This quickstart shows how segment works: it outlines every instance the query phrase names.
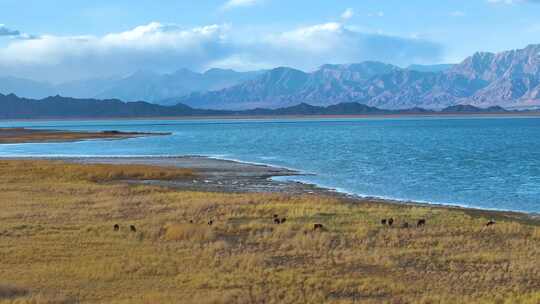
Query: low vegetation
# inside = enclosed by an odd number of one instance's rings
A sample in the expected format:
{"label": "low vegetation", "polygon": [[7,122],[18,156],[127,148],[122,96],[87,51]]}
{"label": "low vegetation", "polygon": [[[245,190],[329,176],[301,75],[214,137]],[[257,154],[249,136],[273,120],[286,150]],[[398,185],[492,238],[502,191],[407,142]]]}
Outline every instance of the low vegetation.
{"label": "low vegetation", "polygon": [[[502,217],[496,218],[496,225],[485,227],[492,215],[449,209],[394,205],[371,202],[350,202],[323,196],[291,196],[280,194],[233,194],[190,192],[154,186],[127,184],[124,179],[185,178],[194,172],[143,166],[91,166],[40,161],[1,161],[0,167],[0,303],[350,303],[540,303],[540,228],[536,222],[522,222]],[[381,218],[395,218],[393,227],[381,225]],[[286,219],[285,223],[274,224],[274,214]],[[415,225],[418,219],[426,219],[426,226],[419,228]],[[321,224],[322,228],[314,230],[314,224]],[[411,228],[401,228],[406,221]],[[136,226],[136,232],[131,231],[130,225]]]}
{"label": "low vegetation", "polygon": [[[58,182],[80,181],[101,182],[106,182],[122,180],[172,180],[192,177],[196,174],[191,169],[175,168],[168,168],[144,165],[118,165],[88,164],[66,163],[58,161],[36,160],[29,161],[25,160],[15,162],[7,161],[0,161],[0,169],[3,172],[27,172],[33,176],[36,180],[55,180]],[[6,177],[15,177],[15,174],[10,174]]]}

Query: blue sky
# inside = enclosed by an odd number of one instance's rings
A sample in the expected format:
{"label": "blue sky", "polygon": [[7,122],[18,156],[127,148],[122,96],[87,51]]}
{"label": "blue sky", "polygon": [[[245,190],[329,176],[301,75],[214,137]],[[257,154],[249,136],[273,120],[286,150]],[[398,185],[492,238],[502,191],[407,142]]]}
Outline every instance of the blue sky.
{"label": "blue sky", "polygon": [[233,68],[239,70],[248,70],[286,65],[305,70],[312,70],[324,63],[347,63],[365,60],[380,60],[403,66],[414,63],[428,64],[460,61],[477,50],[494,52],[524,47],[528,44],[540,43],[540,0],[470,0],[434,1],[372,0],[365,1],[333,0],[211,0],[207,1],[153,0],[90,0],[0,0],[0,70],[2,74],[56,82],[74,79],[128,74],[140,69],[168,72],[184,67],[202,71],[211,67]]}

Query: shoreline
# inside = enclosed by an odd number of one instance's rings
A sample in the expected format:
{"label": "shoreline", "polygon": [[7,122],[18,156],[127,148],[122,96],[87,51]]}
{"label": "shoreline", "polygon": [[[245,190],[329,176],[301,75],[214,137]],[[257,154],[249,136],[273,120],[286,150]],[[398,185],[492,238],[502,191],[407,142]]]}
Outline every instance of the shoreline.
{"label": "shoreline", "polygon": [[440,113],[428,113],[424,114],[420,113],[384,114],[377,114],[323,115],[234,115],[186,116],[159,116],[137,117],[84,117],[64,118],[60,117],[38,118],[16,118],[10,119],[2,118],[0,121],[26,122],[33,121],[79,121],[84,120],[97,121],[120,120],[135,120],[139,121],[152,120],[191,120],[212,119],[235,120],[244,120],[267,119],[273,120],[282,119],[320,119],[327,118],[329,119],[364,118],[411,118],[496,118],[500,117],[505,118],[536,118],[540,117],[540,111],[531,111],[522,113],[518,112],[500,113],[469,113],[465,112],[461,113],[456,112]]}
{"label": "shoreline", "polygon": [[144,181],[123,181],[132,184],[143,184],[161,186],[190,191],[214,192],[223,193],[279,193],[295,195],[319,195],[335,197],[347,203],[364,203],[387,204],[410,207],[432,208],[459,211],[475,216],[482,216],[495,219],[510,219],[540,225],[540,213],[510,210],[501,210],[432,202],[422,202],[361,195],[348,192],[333,188],[306,182],[290,180],[278,180],[282,178],[313,175],[298,170],[260,163],[254,163],[208,156],[192,155],[184,156],[116,156],[96,157],[92,156],[56,157],[33,156],[11,157],[4,157],[0,156],[0,160],[47,160],[86,164],[137,165],[147,165],[163,167],[174,167],[192,169],[200,174],[196,178],[188,180],[158,181],[154,180]]}

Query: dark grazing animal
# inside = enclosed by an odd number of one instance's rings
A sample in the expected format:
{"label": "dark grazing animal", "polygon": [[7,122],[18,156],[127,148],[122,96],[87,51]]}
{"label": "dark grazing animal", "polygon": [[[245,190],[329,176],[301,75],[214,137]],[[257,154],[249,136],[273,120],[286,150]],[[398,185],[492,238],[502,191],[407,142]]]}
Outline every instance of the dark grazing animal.
{"label": "dark grazing animal", "polygon": [[136,232],[137,230],[135,226],[134,225],[130,225],[130,231],[132,232]]}
{"label": "dark grazing animal", "polygon": [[281,222],[282,221],[278,218],[275,218],[274,220],[274,224],[280,224]]}
{"label": "dark grazing animal", "polygon": [[193,220],[190,220],[189,223],[192,224],[194,223]]}
{"label": "dark grazing animal", "polygon": [[426,225],[426,220],[424,219],[420,219],[419,221],[418,219],[417,226],[417,227],[421,227]]}
{"label": "dark grazing animal", "polygon": [[387,219],[382,219],[381,222],[382,225],[386,225],[387,223]]}
{"label": "dark grazing animal", "polygon": [[392,218],[388,219],[388,225],[391,227],[393,225],[394,221],[394,220],[395,219]]}
{"label": "dark grazing animal", "polygon": [[114,227],[114,231],[119,231],[120,227],[118,224],[115,224]]}
{"label": "dark grazing animal", "polygon": [[409,226],[408,222],[406,222],[402,224],[402,228],[409,228]]}
{"label": "dark grazing animal", "polygon": [[318,230],[322,230],[324,228],[323,224],[314,224],[314,228],[313,229],[314,231]]}
{"label": "dark grazing animal", "polygon": [[280,222],[282,224],[286,222],[286,218],[282,218]]}
{"label": "dark grazing animal", "polygon": [[491,220],[487,223],[486,224],[487,227],[494,225],[495,225],[495,221],[494,220]]}
{"label": "dark grazing animal", "polygon": [[213,220],[210,220],[208,223],[209,226],[212,226],[213,224]]}
{"label": "dark grazing animal", "polygon": [[278,214],[274,214],[273,217],[274,218],[278,218]]}

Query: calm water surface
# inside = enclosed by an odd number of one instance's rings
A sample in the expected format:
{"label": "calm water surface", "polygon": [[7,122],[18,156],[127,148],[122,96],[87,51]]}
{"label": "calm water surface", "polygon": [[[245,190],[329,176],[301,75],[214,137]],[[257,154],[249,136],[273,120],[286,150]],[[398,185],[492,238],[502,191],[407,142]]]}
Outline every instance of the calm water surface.
{"label": "calm water surface", "polygon": [[171,136],[150,137],[111,141],[96,140],[72,143],[18,144],[0,146],[0,156],[142,156],[205,155],[288,167],[315,174],[295,179],[362,195],[494,209],[540,212],[540,118],[467,118],[335,119],[283,120],[195,120],[189,121],[155,120],[0,122],[0,127],[17,126],[78,130],[106,130],[172,132]]}

